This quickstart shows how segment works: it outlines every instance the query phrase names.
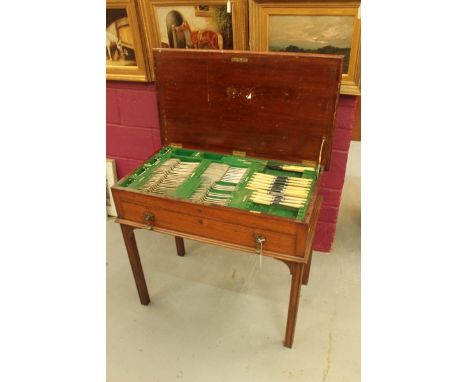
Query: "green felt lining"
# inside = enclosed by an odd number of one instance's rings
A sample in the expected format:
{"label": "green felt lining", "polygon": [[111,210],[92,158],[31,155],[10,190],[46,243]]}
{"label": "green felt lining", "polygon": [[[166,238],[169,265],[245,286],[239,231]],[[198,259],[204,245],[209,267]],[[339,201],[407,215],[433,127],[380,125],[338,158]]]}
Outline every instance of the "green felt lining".
{"label": "green felt lining", "polygon": [[[232,167],[241,167],[248,168],[247,174],[237,186],[237,189],[233,192],[233,197],[227,206],[231,207],[300,220],[303,220],[309,204],[311,195],[315,186],[316,175],[316,171],[304,171],[303,174],[294,172],[270,169],[266,167],[268,161],[259,159],[213,153],[165,146],[131,174],[120,186],[140,190],[149,179],[153,173],[162,163],[171,158],[176,158],[186,162],[199,162],[200,164],[193,173],[183,184],[179,186],[171,196],[180,199],[185,199],[189,198],[201,183],[201,176],[211,163],[222,163],[227,164]],[[302,178],[306,178],[314,180],[310,189],[306,203],[303,207],[298,209],[279,205],[263,205],[252,202],[248,200],[253,191],[245,189],[246,185],[250,178],[256,172],[260,172],[277,176],[285,176]],[[232,192],[218,190],[217,192],[224,194]],[[219,184],[231,185],[229,183],[223,182],[219,182]]]}

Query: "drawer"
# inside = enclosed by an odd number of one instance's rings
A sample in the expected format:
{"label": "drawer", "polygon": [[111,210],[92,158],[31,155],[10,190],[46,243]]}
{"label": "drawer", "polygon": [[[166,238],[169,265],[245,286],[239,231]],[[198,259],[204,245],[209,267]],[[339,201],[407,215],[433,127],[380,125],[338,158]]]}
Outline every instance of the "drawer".
{"label": "drawer", "polygon": [[[199,237],[201,239],[205,238],[254,249],[256,248],[256,243],[255,239],[257,235],[263,236],[266,240],[263,246],[263,250],[288,255],[295,256],[295,248],[296,236],[270,231],[263,229],[236,224],[229,223],[224,221],[186,214],[165,209],[151,207],[140,204],[121,200],[119,218],[146,225],[150,224],[156,228],[164,229]],[[235,214],[235,209],[231,213]]]}

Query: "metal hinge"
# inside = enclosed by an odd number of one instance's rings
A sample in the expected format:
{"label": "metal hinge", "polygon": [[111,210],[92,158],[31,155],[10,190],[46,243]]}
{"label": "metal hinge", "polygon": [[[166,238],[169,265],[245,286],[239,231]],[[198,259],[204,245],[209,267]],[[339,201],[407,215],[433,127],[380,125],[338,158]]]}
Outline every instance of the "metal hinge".
{"label": "metal hinge", "polygon": [[326,138],[326,136],[323,136],[322,139],[319,155],[317,167],[317,177],[321,171],[321,170],[322,152]]}
{"label": "metal hinge", "polygon": [[170,143],[170,146],[177,148],[182,148],[182,144],[180,143]]}

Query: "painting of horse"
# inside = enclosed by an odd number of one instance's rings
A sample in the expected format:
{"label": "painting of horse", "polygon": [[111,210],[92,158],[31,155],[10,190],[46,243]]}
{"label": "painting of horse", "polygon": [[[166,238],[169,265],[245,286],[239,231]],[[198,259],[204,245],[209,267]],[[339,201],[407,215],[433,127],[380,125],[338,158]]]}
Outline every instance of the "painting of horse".
{"label": "painting of horse", "polygon": [[133,37],[129,19],[127,15],[126,9],[106,9],[106,65],[132,66],[136,65]]}
{"label": "painting of horse", "polygon": [[226,5],[217,5],[201,8],[201,6],[190,6],[157,6],[157,22],[159,27],[161,47],[196,49],[233,49],[233,38],[231,13],[227,13]]}

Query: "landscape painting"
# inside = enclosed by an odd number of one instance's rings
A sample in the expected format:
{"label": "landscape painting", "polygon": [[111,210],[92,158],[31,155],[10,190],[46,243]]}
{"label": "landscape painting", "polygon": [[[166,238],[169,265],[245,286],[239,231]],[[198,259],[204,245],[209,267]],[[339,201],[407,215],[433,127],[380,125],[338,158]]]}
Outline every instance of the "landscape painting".
{"label": "landscape painting", "polygon": [[172,48],[207,49],[233,49],[233,30],[231,13],[228,13],[225,5],[182,5],[178,6],[156,6],[157,22],[159,27],[161,47]]}
{"label": "landscape painting", "polygon": [[269,15],[268,38],[268,51],[297,52],[344,55],[343,66],[343,74],[348,73],[354,28],[355,17],[351,16],[306,15]]}
{"label": "landscape painting", "polygon": [[126,9],[106,9],[106,66],[136,66],[137,64],[135,54],[135,50],[133,38],[133,34]]}

